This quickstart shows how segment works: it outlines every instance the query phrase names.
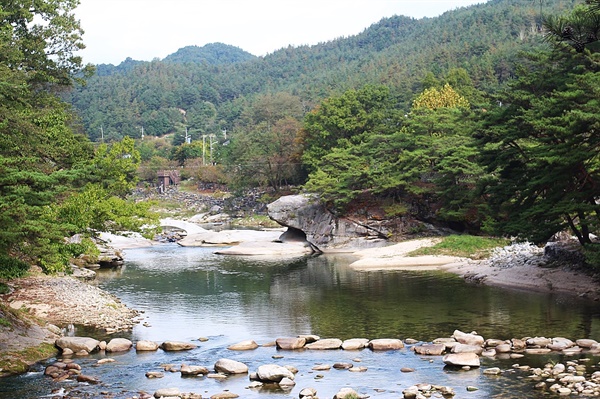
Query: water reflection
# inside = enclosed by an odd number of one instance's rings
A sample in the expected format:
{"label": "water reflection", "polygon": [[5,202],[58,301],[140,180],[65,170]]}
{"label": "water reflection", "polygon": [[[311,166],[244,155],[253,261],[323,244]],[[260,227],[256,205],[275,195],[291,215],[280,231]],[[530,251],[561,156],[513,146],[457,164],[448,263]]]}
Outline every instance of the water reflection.
{"label": "water reflection", "polygon": [[506,338],[541,335],[600,339],[599,305],[566,296],[524,292],[470,285],[457,276],[441,272],[356,272],[348,267],[348,258],[341,256],[324,256],[277,262],[251,258],[223,257],[206,248],[183,248],[174,245],[127,251],[127,265],[120,271],[101,274],[101,285],[137,309],[145,311],[152,328],[137,327],[134,335],[147,339],[161,339],[177,325],[182,326],[174,332],[182,338],[194,337],[198,334],[222,335],[224,328],[238,336],[271,339],[280,336],[314,333],[326,337],[350,338],[359,336],[369,338],[389,337],[412,338],[428,341],[441,336],[448,336],[456,329],[467,331],[475,330],[486,337]]}

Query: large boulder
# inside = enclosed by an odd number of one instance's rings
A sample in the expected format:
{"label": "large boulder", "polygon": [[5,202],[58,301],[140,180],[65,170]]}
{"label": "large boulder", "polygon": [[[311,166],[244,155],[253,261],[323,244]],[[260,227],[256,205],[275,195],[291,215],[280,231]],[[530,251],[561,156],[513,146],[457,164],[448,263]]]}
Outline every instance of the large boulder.
{"label": "large boulder", "polygon": [[304,233],[307,241],[322,250],[327,248],[346,247],[350,246],[359,248],[364,247],[371,247],[384,244],[386,234],[371,226],[366,226],[344,218],[338,218],[321,203],[317,196],[305,194],[282,197],[267,206],[269,217],[280,224],[289,228],[291,232],[282,236],[281,240],[301,239]]}
{"label": "large boulder", "polygon": [[109,341],[109,342],[106,347],[106,352],[124,352],[130,350],[130,349],[133,345],[133,343],[129,340],[125,338],[114,338]]}
{"label": "large boulder", "polygon": [[89,353],[93,352],[99,348],[100,341],[89,337],[63,337],[56,340],[55,345],[63,351],[67,348],[75,353],[82,351],[85,351]]}

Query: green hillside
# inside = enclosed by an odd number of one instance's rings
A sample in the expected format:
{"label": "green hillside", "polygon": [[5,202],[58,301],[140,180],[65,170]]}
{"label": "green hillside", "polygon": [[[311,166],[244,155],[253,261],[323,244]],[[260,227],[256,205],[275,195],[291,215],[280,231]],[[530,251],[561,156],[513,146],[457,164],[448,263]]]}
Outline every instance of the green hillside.
{"label": "green hillside", "polygon": [[[399,16],[385,18],[357,35],[311,46],[288,47],[263,57],[254,57],[234,47],[218,44],[185,47],[161,61],[141,62],[129,59],[118,66],[99,65],[97,75],[88,80],[87,86],[76,89],[68,99],[80,113],[85,130],[92,140],[99,141],[103,131],[105,140],[114,140],[125,136],[140,137],[142,125],[146,135],[159,136],[180,131],[186,126],[193,138],[225,129],[234,133],[245,104],[260,93],[286,92],[298,96],[306,109],[310,109],[322,99],[367,84],[385,84],[390,88],[400,107],[408,109],[411,100],[422,88],[422,81],[429,71],[438,79],[454,68],[464,68],[478,89],[493,93],[514,74],[517,52],[541,45],[541,36],[538,29],[541,23],[539,3],[529,0],[494,0],[483,4],[450,11],[436,18],[415,19]],[[571,9],[576,0],[562,1],[544,1],[543,13],[549,13]]]}

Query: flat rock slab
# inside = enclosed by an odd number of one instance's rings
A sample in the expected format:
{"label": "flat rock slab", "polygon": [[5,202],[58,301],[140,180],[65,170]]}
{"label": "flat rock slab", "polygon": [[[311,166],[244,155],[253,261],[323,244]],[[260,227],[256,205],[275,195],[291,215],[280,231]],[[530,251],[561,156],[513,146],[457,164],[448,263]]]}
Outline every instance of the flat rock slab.
{"label": "flat rock slab", "polygon": [[443,361],[446,365],[462,367],[466,366],[473,367],[480,367],[480,361],[479,356],[475,353],[452,353],[444,356]]}
{"label": "flat rock slab", "polygon": [[275,257],[278,261],[282,257],[296,257],[311,254],[313,251],[310,246],[300,242],[291,242],[287,243],[268,241],[254,241],[250,242],[242,242],[238,245],[225,249],[214,252],[223,255],[254,256],[268,256]]}
{"label": "flat rock slab", "polygon": [[404,348],[404,343],[399,339],[376,339],[370,341],[368,346],[373,350],[379,351],[382,350],[398,350]]}
{"label": "flat rock slab", "polygon": [[198,345],[188,342],[170,341],[166,341],[161,344],[161,348],[165,351],[179,351],[196,349]]}
{"label": "flat rock slab", "polygon": [[335,338],[329,339],[322,339],[311,343],[304,346],[308,349],[317,350],[331,350],[340,349],[342,346],[342,340]]}

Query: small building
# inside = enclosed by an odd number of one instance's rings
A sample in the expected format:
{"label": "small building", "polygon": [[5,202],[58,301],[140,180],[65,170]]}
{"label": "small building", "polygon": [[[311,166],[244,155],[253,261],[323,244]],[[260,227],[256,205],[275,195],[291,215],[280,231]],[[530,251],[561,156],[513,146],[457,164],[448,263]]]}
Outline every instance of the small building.
{"label": "small building", "polygon": [[180,182],[180,176],[178,170],[161,170],[157,172],[158,182],[158,189],[161,193],[165,191],[168,187],[173,185],[177,186]]}

